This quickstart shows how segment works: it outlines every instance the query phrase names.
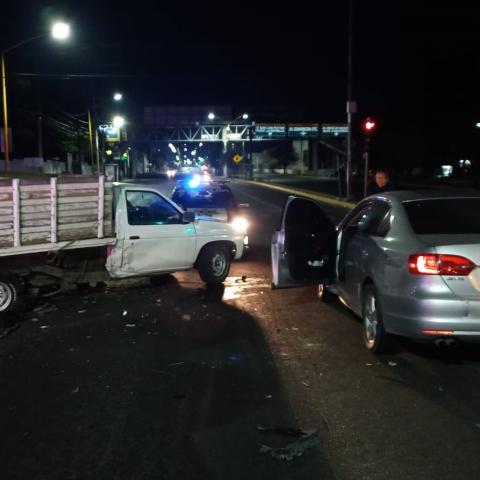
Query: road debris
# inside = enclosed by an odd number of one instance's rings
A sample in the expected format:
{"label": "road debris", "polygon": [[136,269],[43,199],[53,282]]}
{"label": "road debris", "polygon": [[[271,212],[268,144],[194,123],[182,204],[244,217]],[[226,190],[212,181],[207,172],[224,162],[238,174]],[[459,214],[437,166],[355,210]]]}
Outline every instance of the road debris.
{"label": "road debris", "polygon": [[242,282],[246,282],[247,278],[246,274],[245,276],[244,274],[241,278]]}
{"label": "road debris", "polygon": [[40,329],[45,329],[49,328],[49,325],[44,325],[40,326]]}
{"label": "road debris", "polygon": [[39,319],[35,317],[36,318],[32,318],[31,321],[35,323],[39,321]]}
{"label": "road debris", "polygon": [[178,362],[169,364],[167,365],[170,367],[182,365],[186,362]]}
{"label": "road debris", "polygon": [[307,449],[314,447],[320,443],[320,439],[318,436],[318,432],[316,429],[306,430],[278,427],[271,428],[258,425],[257,429],[264,432],[275,433],[286,436],[299,438],[294,442],[290,443],[283,447],[278,448],[274,448],[267,445],[262,445],[260,449],[260,454],[269,453],[272,458],[281,461],[291,461],[295,458],[303,455]]}
{"label": "road debris", "polygon": [[125,324],[125,327],[129,328],[133,328],[136,327],[136,324],[132,324],[129,323]]}
{"label": "road debris", "polygon": [[273,397],[274,396],[270,394],[266,394],[268,395],[265,395],[265,399],[272,399]]}
{"label": "road debris", "polygon": [[291,330],[293,331],[297,331],[300,329],[297,327],[291,327]]}
{"label": "road debris", "polygon": [[128,312],[125,310],[124,310],[122,315],[125,316],[126,316]]}
{"label": "road debris", "polygon": [[388,364],[390,367],[394,367],[397,366],[397,363],[393,361],[389,361]]}
{"label": "road debris", "polygon": [[79,386],[78,386],[70,393],[75,394],[79,392]]}
{"label": "road debris", "polygon": [[310,388],[310,384],[309,384],[306,382],[302,382],[302,383],[305,387]]}
{"label": "road debris", "polygon": [[59,308],[55,305],[45,303],[34,309],[34,313],[35,312],[40,315],[42,315],[56,311]]}
{"label": "road debris", "polygon": [[191,315],[189,314],[183,314],[182,316],[182,320],[186,321],[190,321],[191,319]]}
{"label": "road debris", "polygon": [[166,375],[164,376],[176,377],[176,375],[166,371],[162,370],[152,369],[153,372],[159,374]]}
{"label": "road debris", "polygon": [[81,314],[85,313],[88,311],[86,310],[80,310],[76,313]]}
{"label": "road debris", "polygon": [[373,366],[373,364],[371,363],[366,363],[366,366],[369,367]]}

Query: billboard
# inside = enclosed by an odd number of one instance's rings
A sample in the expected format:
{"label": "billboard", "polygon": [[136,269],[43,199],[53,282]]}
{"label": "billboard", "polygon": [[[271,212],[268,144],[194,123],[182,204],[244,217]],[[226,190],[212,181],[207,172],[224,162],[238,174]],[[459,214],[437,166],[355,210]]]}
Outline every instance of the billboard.
{"label": "billboard", "polygon": [[108,126],[104,129],[105,139],[106,141],[111,143],[120,141],[120,129],[117,127],[112,126]]}

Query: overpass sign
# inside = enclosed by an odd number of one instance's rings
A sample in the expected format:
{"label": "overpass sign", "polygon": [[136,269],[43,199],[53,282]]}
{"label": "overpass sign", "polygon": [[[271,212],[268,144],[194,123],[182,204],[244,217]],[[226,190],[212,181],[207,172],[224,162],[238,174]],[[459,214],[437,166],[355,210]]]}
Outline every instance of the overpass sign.
{"label": "overpass sign", "polygon": [[255,127],[255,137],[258,139],[285,139],[287,135],[287,128],[285,124],[259,124],[257,123]]}
{"label": "overpass sign", "polygon": [[299,139],[317,138],[319,135],[319,124],[288,124],[288,138]]}
{"label": "overpass sign", "polygon": [[321,133],[322,133],[322,137],[346,137],[348,133],[348,125],[346,124],[322,124]]}

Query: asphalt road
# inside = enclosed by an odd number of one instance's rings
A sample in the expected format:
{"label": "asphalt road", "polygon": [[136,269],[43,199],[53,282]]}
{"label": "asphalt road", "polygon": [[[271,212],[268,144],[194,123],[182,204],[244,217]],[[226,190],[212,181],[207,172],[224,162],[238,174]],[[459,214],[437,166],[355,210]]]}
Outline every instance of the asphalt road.
{"label": "asphalt road", "polygon": [[[57,310],[42,315],[33,313],[0,342],[0,479],[268,479],[475,479],[480,477],[480,347],[466,346],[449,353],[403,341],[396,355],[374,357],[362,347],[359,321],[339,303],[320,304],[313,288],[271,291],[268,247],[273,230],[278,223],[286,194],[253,185],[233,185],[238,201],[250,203],[252,249],[246,259],[235,263],[223,288],[207,290],[193,271],[165,277],[157,285],[145,284],[114,290],[50,298]],[[282,461],[260,451],[262,444],[278,448],[299,440],[297,432],[284,429],[315,429],[317,434],[300,440],[300,447],[314,444],[300,457]],[[328,213],[339,219],[343,212],[329,206]],[[257,427],[272,427],[273,431],[262,430]]]}

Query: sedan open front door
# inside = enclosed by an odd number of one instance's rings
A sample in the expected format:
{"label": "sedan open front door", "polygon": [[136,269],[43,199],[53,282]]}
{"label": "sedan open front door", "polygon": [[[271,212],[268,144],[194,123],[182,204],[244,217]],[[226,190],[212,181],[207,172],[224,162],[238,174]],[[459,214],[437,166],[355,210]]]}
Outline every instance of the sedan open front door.
{"label": "sedan open front door", "polygon": [[333,224],[318,203],[308,198],[289,196],[283,209],[281,228],[274,233],[271,245],[272,267],[272,287],[277,288],[293,287],[319,283],[329,284],[334,280],[336,249],[336,231]]}

